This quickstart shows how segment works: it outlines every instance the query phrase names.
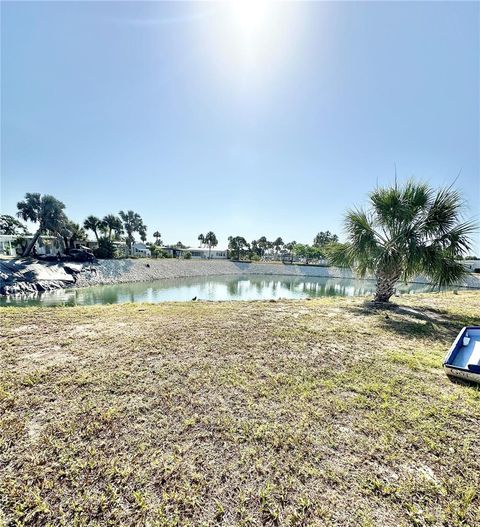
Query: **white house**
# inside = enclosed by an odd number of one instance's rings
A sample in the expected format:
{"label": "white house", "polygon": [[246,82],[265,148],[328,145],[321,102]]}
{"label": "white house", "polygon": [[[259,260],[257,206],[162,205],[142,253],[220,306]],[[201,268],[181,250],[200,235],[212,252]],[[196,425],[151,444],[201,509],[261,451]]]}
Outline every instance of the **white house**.
{"label": "white house", "polygon": [[[0,255],[10,256],[14,257],[21,254],[22,248],[16,242],[20,237],[25,244],[31,241],[34,235],[12,235],[0,234]],[[59,251],[63,252],[63,247],[59,239],[53,236],[46,236],[42,235],[37,241],[34,247],[36,255],[56,255]]]}
{"label": "white house", "polygon": [[228,256],[228,251],[227,249],[215,247],[215,248],[212,247],[210,251],[208,248],[189,248],[188,250],[191,254],[193,258],[204,259],[208,258],[215,259],[226,259]]}
{"label": "white house", "polygon": [[131,248],[132,256],[136,256],[149,257],[151,256],[151,252],[148,248],[145,243],[141,242],[136,242],[134,243],[133,243]]}

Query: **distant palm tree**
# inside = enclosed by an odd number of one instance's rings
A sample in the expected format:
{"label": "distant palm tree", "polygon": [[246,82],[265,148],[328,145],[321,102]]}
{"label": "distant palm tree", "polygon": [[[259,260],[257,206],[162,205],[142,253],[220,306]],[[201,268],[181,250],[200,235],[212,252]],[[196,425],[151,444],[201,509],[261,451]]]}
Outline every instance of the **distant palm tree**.
{"label": "distant palm tree", "polygon": [[119,238],[123,231],[122,220],[117,216],[113,214],[107,214],[103,219],[101,223],[103,228],[108,234],[108,240],[112,240],[112,233],[115,233],[115,238]]}
{"label": "distant palm tree", "polygon": [[66,216],[64,212],[65,205],[51,195],[42,195],[38,193],[26,193],[24,201],[17,203],[18,212],[17,215],[25,221],[30,221],[38,224],[39,226],[31,241],[26,246],[23,252],[23,256],[28,256],[42,233],[49,232],[60,233],[67,220]]}
{"label": "distant palm tree", "polygon": [[83,226],[85,230],[90,230],[94,233],[97,243],[99,240],[98,232],[102,229],[102,222],[98,217],[91,215],[85,219]]}
{"label": "distant palm tree", "polygon": [[156,241],[155,240],[156,245],[161,245],[162,242],[161,237],[161,233],[159,231],[155,231],[153,234],[153,238],[154,237]]}
{"label": "distant palm tree", "polygon": [[239,260],[242,253],[247,249],[249,249],[249,245],[245,238],[240,236],[229,236],[228,239],[229,243],[229,247],[230,257],[236,254],[236,259]]}
{"label": "distant palm tree", "polygon": [[443,286],[454,283],[463,277],[466,272],[462,264],[457,262],[458,258],[471,247],[470,233],[474,233],[477,227],[472,221],[462,222],[461,217],[464,202],[458,192],[449,187],[435,191],[426,184],[410,181],[404,185],[375,189],[370,196],[370,208],[366,210],[360,208],[348,211],[345,220],[345,228],[348,235],[348,243],[334,245],[330,253],[330,258],[333,263],[352,266],[362,278],[369,272],[376,277],[375,301],[387,302],[394,293],[396,283],[401,279],[406,280],[422,273],[436,285]]}
{"label": "distant palm tree", "polygon": [[262,256],[265,256],[265,253],[268,247],[270,242],[269,243],[267,239],[264,235],[257,240],[257,244],[260,248],[262,252]]}
{"label": "distant palm tree", "polygon": [[284,245],[284,243],[281,237],[278,237],[273,243],[273,247],[274,247],[277,254]]}
{"label": "distant palm tree", "polygon": [[141,217],[139,214],[130,210],[126,212],[120,210],[119,214],[123,222],[123,226],[126,234],[127,234],[126,241],[130,254],[131,252],[133,243],[135,242],[134,235],[135,232],[139,232],[141,241],[146,241],[146,233],[147,227],[145,226]]}
{"label": "distant palm tree", "polygon": [[315,247],[322,248],[326,246],[327,245],[338,242],[338,237],[336,234],[332,234],[331,232],[327,230],[328,231],[320,231],[315,237],[313,242],[313,246]]}
{"label": "distant palm tree", "polygon": [[65,248],[65,253],[69,254],[70,250],[75,248],[75,242],[86,242],[87,238],[85,231],[80,225],[74,222],[67,220],[64,225],[62,230],[59,234],[62,236]]}
{"label": "distant palm tree", "polygon": [[211,256],[211,249],[212,247],[216,247],[218,245],[218,241],[214,232],[210,231],[205,235],[204,241],[206,245],[207,244],[209,251],[209,259]]}
{"label": "distant palm tree", "polygon": [[197,239],[200,241],[200,246],[203,246],[205,243],[205,238],[203,234],[199,234]]}
{"label": "distant palm tree", "polygon": [[293,263],[294,253],[295,245],[296,247],[297,243],[296,241],[292,241],[285,244],[285,248],[290,252],[290,263]]}

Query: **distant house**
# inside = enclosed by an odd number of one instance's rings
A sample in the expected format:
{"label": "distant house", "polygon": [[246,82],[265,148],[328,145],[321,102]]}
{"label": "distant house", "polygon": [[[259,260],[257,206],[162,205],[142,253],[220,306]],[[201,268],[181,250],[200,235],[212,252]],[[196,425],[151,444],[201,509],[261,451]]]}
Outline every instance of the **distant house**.
{"label": "distant house", "polygon": [[176,246],[162,246],[161,249],[167,254],[171,257],[177,258],[182,257],[184,252],[188,251],[188,249],[183,249]]}
{"label": "distant house", "polygon": [[189,251],[193,258],[206,259],[206,258],[217,259],[224,259],[228,258],[228,250],[220,248],[211,248],[211,251],[207,248],[190,248]]}
{"label": "distant house", "polygon": [[[197,259],[205,259],[209,258],[209,248],[180,248],[176,246],[163,246],[162,248],[166,253],[172,257],[176,257],[178,258],[183,257],[185,253],[189,252],[192,258]],[[228,258],[228,250],[224,249],[212,248],[210,252],[210,259],[224,259]]]}
{"label": "distant house", "polygon": [[132,256],[150,257],[151,256],[151,252],[148,248],[145,243],[141,242],[136,242],[132,244],[131,251]]}
{"label": "distant house", "polygon": [[[12,235],[0,234],[0,255],[13,256],[21,255],[22,251],[22,245],[16,242],[21,239],[24,246],[32,240],[33,235]],[[35,242],[34,251],[36,255],[56,255],[58,252],[63,253],[63,243],[57,238],[53,236],[42,236]]]}
{"label": "distant house", "polygon": [[124,257],[128,256],[128,247],[125,241],[114,240],[116,241],[112,241],[112,243],[115,248],[115,254],[120,257]]}

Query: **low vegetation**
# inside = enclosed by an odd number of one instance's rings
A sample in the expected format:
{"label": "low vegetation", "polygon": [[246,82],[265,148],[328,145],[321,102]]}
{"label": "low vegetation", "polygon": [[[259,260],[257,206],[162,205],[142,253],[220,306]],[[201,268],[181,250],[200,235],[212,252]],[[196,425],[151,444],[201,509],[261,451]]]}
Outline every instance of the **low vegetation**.
{"label": "low vegetation", "polygon": [[395,299],[400,305],[379,309],[360,299],[321,299],[309,301],[187,303],[61,308],[2,308],[0,371],[0,525],[31,526],[343,526],[474,526],[480,524],[480,459],[479,455],[480,389],[450,382],[443,373],[440,362],[461,326],[480,323],[480,296],[474,292],[411,296]]}

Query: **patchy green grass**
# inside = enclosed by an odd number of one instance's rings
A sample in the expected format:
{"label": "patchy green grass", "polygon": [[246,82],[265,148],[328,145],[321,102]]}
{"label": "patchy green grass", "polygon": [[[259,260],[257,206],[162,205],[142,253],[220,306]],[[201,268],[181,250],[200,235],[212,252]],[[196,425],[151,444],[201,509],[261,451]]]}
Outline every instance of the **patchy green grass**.
{"label": "patchy green grass", "polygon": [[163,304],[60,308],[0,309],[0,524],[15,526],[317,526],[480,526],[480,389],[450,382],[441,370],[442,359],[459,329],[466,324],[480,324],[480,293],[460,293],[396,298],[402,305],[388,310],[374,309],[362,299],[325,299],[302,301]]}

